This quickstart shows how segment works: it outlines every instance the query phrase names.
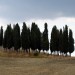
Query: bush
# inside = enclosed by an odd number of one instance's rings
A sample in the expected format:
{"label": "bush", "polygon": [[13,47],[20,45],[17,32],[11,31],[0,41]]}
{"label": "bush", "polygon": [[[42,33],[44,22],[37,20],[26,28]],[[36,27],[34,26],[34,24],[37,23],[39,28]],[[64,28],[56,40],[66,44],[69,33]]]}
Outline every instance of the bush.
{"label": "bush", "polygon": [[38,56],[39,54],[39,52],[37,50],[34,54],[34,56]]}

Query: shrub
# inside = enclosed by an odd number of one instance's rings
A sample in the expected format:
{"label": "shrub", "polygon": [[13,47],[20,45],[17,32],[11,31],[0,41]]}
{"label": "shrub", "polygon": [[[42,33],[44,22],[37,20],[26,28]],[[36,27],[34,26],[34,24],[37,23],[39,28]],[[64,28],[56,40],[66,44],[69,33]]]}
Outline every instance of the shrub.
{"label": "shrub", "polygon": [[34,54],[34,56],[38,56],[39,54],[39,52],[37,50]]}

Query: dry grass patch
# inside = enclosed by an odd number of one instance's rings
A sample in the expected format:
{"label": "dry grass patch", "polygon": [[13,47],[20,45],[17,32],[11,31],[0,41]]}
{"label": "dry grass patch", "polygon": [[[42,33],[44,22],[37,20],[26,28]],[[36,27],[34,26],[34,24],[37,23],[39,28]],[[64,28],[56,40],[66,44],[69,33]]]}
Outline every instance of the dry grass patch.
{"label": "dry grass patch", "polygon": [[63,59],[55,58],[57,59],[50,58],[52,59],[48,58],[12,58],[4,57],[0,57],[0,75],[75,75],[75,59],[70,60],[72,59],[67,59],[61,58]]}
{"label": "dry grass patch", "polygon": [[46,54],[44,54],[42,53],[37,56],[33,56],[35,55],[32,53],[30,55],[26,53],[22,52],[17,52],[19,53],[12,51],[6,51],[8,52],[1,50],[0,51],[0,75],[75,75],[75,58],[73,57],[67,57],[59,56],[51,55],[53,56]]}

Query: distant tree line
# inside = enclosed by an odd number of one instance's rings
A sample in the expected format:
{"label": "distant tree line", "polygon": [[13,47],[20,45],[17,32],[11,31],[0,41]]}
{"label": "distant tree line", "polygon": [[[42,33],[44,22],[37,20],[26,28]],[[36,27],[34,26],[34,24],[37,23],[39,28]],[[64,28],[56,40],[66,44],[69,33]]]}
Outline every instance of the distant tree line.
{"label": "distant tree line", "polygon": [[62,29],[58,30],[56,26],[53,26],[51,33],[50,44],[49,41],[48,34],[48,30],[47,26],[48,27],[47,23],[44,24],[44,30],[45,31],[41,32],[37,24],[33,23],[32,22],[31,28],[28,28],[25,22],[23,22],[22,32],[21,30],[20,32],[20,28],[18,23],[12,26],[14,27],[12,29],[11,24],[9,25],[7,25],[7,27],[5,31],[3,33],[3,28],[1,25],[0,34],[0,46],[4,46],[3,47],[6,51],[7,49],[12,50],[10,49],[14,48],[14,50],[18,52],[18,51],[22,49],[24,51],[27,53],[30,53],[31,49],[33,52],[38,51],[40,54],[41,49],[43,51],[48,51],[50,47],[51,54],[56,54],[57,51],[57,55],[63,55],[67,56],[67,53],[70,53],[71,56],[71,54],[74,50],[74,42],[73,33],[71,29],[68,30],[68,26],[66,24],[64,28],[63,26],[63,31]]}

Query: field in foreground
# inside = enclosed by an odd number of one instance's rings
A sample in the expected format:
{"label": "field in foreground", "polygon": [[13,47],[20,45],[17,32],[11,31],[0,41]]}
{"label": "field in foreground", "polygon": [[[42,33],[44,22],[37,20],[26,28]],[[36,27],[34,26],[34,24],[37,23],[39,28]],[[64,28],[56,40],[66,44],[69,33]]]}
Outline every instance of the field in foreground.
{"label": "field in foreground", "polygon": [[75,58],[57,58],[59,57],[55,58],[19,58],[5,57],[0,57],[0,75],[75,75]]}

